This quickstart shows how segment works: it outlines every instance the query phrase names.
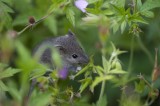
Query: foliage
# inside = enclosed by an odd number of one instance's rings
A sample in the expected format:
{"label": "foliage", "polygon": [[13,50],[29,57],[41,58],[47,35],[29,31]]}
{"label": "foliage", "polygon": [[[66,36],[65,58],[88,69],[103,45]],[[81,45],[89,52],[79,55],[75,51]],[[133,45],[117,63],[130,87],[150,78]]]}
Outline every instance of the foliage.
{"label": "foliage", "polygon": [[[48,106],[46,105],[55,106],[59,105],[68,106],[72,105],[77,106],[111,106],[115,105],[126,106],[154,106],[154,102],[158,98],[160,85],[158,82],[159,81],[160,71],[158,63],[158,49],[156,49],[156,54],[153,54],[153,49],[160,46],[159,43],[159,14],[160,0],[84,0],[85,4],[76,4],[76,2],[83,2],[79,0],[0,0],[0,74],[0,105],[5,106],[11,105],[16,106]],[[92,55],[88,64],[79,71],[75,73],[71,72],[67,79],[61,79],[59,75],[60,73],[58,70],[61,66],[62,61],[58,52],[55,48],[53,48],[49,45],[45,45],[44,49],[47,47],[52,48],[53,52],[52,57],[57,67],[53,71],[47,65],[39,64],[38,59],[41,54],[36,54],[36,58],[32,57],[31,52],[37,42],[41,41],[50,35],[62,35],[66,33],[68,29],[72,29],[76,33],[76,37],[81,41],[88,54]],[[37,82],[31,95],[29,98],[28,95],[30,84],[35,78]],[[48,77],[44,76],[46,70],[51,70],[51,72]],[[119,89],[117,94],[114,88]],[[155,56],[155,62],[153,62],[153,56]]]}

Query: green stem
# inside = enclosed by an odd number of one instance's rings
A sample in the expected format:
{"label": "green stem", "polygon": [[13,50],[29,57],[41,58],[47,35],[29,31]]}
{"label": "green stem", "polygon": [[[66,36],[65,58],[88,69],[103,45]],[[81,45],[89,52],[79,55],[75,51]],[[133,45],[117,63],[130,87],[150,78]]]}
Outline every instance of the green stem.
{"label": "green stem", "polygon": [[103,81],[101,87],[101,89],[99,99],[98,101],[100,101],[103,96],[105,87],[105,81]]}
{"label": "green stem", "polygon": [[131,69],[133,62],[133,57],[134,53],[133,49],[134,45],[134,36],[132,36],[131,40],[131,44],[130,53],[131,51],[130,56],[129,62],[128,73],[130,74],[131,73]]}
{"label": "green stem", "polygon": [[[99,97],[98,102],[102,99],[105,89],[105,85],[106,81],[104,81],[106,80],[102,81],[101,89]],[[103,45],[102,50],[102,55],[105,56],[105,51],[104,53],[105,47],[105,45]]]}
{"label": "green stem", "polygon": [[28,25],[23,29],[19,32],[18,31],[17,35],[23,34],[22,33],[33,25],[30,24]]}
{"label": "green stem", "polygon": [[18,31],[17,35],[20,35],[26,30],[34,25],[38,24],[39,23],[51,15],[53,12],[52,12],[48,14],[43,17],[37,21],[33,24],[30,24],[28,25],[19,32]]}
{"label": "green stem", "polygon": [[154,61],[151,54],[150,53],[147,49],[142,42],[140,37],[138,35],[138,42],[143,51],[145,52],[149,59],[151,63],[151,65]]}

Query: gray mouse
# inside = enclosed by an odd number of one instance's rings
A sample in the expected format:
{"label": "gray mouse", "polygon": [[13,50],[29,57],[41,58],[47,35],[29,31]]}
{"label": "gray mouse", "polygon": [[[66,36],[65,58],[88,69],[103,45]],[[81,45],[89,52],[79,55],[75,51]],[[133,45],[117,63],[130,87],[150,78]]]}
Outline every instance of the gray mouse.
{"label": "gray mouse", "polygon": [[[33,57],[36,57],[38,54],[39,61],[41,64],[45,64],[49,66],[52,71],[55,67],[54,62],[54,60],[52,60],[52,52],[53,54],[52,48],[56,48],[57,49],[62,61],[62,67],[66,69],[68,71],[77,71],[77,67],[80,66],[87,64],[89,61],[89,59],[87,55],[80,45],[76,38],[75,34],[69,30],[68,34],[67,34],[63,36],[59,36],[54,38],[50,38],[43,41],[36,46],[33,51]],[[34,87],[37,83],[36,79],[33,79],[31,83],[27,98],[27,102],[32,92]],[[43,76],[48,76],[51,72],[49,71]]]}
{"label": "gray mouse", "polygon": [[[50,68],[53,69],[55,68],[54,61],[53,59],[52,61],[52,52],[53,54],[52,48],[53,48],[57,49],[60,55],[63,67],[67,68],[69,70],[75,71],[77,67],[88,63],[89,61],[89,59],[87,55],[82,48],[76,38],[75,34],[69,30],[68,34],[54,38],[50,38],[43,41],[39,44],[37,45],[33,51],[33,56],[36,56],[37,53],[40,53],[39,60],[40,63],[49,65]],[[46,47],[43,46],[46,45]]]}

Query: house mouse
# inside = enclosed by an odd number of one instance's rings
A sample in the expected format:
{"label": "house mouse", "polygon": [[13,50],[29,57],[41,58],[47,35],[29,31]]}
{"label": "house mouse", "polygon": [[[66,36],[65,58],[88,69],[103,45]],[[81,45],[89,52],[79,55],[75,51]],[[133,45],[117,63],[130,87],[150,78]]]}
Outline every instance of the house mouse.
{"label": "house mouse", "polygon": [[[69,30],[68,34],[54,38],[50,38],[43,41],[38,45],[37,45],[33,51],[33,56],[37,56],[35,55],[39,52],[41,52],[39,58],[39,62],[43,64],[47,64],[51,69],[55,69],[54,60],[52,60],[52,52],[53,54],[52,48],[56,48],[58,51],[61,58],[63,67],[67,68],[69,70],[75,71],[77,67],[88,63],[89,62],[89,58],[88,57],[76,39],[75,34]],[[46,47],[44,46],[45,44],[46,46]]]}
{"label": "house mouse", "polygon": [[[54,64],[54,60],[52,59],[52,55],[53,53],[52,48],[55,48],[58,52],[61,58],[62,64],[62,68],[65,68],[67,72],[68,71],[77,71],[78,68],[76,67],[81,66],[87,64],[89,61],[89,59],[87,55],[80,45],[76,39],[76,38],[75,34],[71,31],[69,30],[67,34],[63,36],[59,36],[54,38],[50,38],[43,41],[36,46],[33,51],[33,57],[38,57],[38,59],[41,64],[45,64],[48,65],[51,70],[55,69],[57,67]],[[36,79],[33,79],[30,86],[29,92],[27,98],[27,102],[29,98],[34,88],[34,87],[37,83]],[[50,71],[46,71],[46,74],[45,72],[44,76],[48,76],[51,72]]]}

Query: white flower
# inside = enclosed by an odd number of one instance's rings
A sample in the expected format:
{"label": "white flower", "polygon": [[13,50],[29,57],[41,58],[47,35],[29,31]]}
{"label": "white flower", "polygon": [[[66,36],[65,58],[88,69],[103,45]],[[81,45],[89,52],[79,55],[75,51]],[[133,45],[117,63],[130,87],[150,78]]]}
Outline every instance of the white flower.
{"label": "white flower", "polygon": [[86,0],[76,0],[75,2],[75,6],[83,12],[85,13],[86,12],[85,8],[87,7],[88,3]]}

